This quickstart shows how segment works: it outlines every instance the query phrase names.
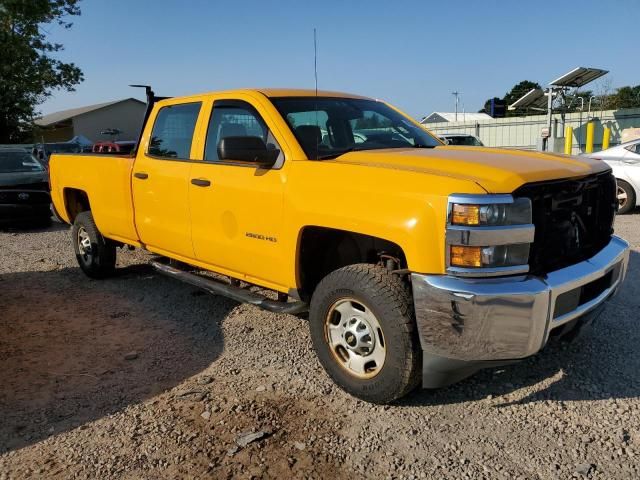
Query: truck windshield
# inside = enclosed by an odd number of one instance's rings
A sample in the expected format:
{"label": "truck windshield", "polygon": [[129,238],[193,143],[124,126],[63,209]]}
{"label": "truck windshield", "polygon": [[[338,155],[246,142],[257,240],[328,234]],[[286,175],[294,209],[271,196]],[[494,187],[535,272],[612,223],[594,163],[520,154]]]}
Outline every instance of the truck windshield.
{"label": "truck windshield", "polygon": [[279,97],[271,99],[275,107],[286,121],[309,159],[330,159],[351,151],[381,149],[431,148],[442,144],[426,131],[384,103],[372,100],[334,97]]}

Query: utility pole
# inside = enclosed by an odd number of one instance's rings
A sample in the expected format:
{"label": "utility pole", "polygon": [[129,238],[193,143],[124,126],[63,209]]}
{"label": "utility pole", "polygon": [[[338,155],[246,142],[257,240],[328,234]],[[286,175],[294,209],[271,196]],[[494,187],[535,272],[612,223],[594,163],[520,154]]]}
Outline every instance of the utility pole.
{"label": "utility pole", "polygon": [[455,91],[451,94],[455,96],[455,121],[459,120],[458,119],[457,113],[458,115],[459,96],[460,96],[462,92],[456,91]]}

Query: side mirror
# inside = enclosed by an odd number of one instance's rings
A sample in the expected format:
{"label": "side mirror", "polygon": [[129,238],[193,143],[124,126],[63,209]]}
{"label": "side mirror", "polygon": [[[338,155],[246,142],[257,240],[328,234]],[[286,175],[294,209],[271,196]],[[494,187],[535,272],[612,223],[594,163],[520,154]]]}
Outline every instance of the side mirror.
{"label": "side mirror", "polygon": [[280,153],[279,149],[269,149],[266,144],[260,137],[250,136],[231,136],[221,139],[217,147],[219,160],[241,161],[254,163],[263,168],[269,168],[274,165]]}

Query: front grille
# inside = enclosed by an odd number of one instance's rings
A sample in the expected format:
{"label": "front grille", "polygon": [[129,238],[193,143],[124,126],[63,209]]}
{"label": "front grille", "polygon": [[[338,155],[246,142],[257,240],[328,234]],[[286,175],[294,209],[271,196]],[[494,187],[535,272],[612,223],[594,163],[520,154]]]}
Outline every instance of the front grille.
{"label": "front grille", "polygon": [[544,274],[585,260],[591,257],[607,245],[613,232],[613,222],[617,205],[615,179],[610,171],[577,179],[573,179],[526,184],[514,192],[514,197],[526,197],[532,200],[533,220],[535,227],[534,242],[531,246],[529,259],[530,271],[534,274]]}
{"label": "front grille", "polygon": [[48,182],[42,180],[42,182],[22,184],[10,185],[4,185],[0,186],[3,191],[12,190],[38,191],[50,192],[50,191]]}
{"label": "front grille", "polygon": [[0,204],[24,204],[28,205],[43,204],[49,204],[51,201],[49,192],[44,191],[22,190],[4,190],[0,190]]}

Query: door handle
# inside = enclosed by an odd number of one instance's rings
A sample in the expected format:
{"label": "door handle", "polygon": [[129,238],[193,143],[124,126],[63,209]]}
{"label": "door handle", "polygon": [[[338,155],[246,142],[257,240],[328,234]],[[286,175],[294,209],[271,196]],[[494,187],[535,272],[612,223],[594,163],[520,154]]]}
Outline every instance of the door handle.
{"label": "door handle", "polygon": [[194,185],[201,187],[207,187],[211,185],[211,183],[209,180],[200,178],[194,178],[196,179],[191,179],[191,183]]}
{"label": "door handle", "polygon": [[134,175],[134,177],[138,178],[143,180],[148,178],[148,174],[144,172],[135,172]]}

